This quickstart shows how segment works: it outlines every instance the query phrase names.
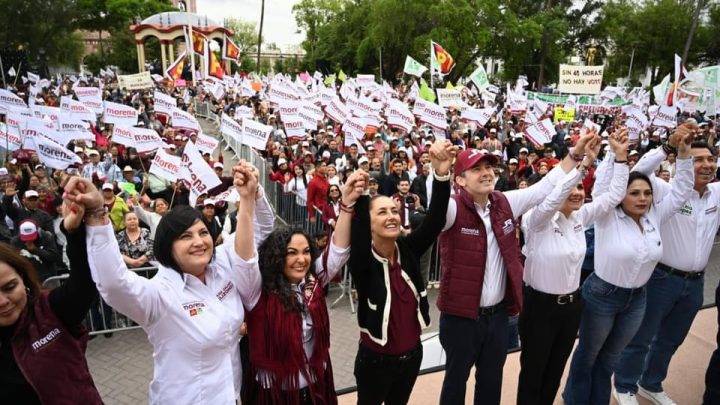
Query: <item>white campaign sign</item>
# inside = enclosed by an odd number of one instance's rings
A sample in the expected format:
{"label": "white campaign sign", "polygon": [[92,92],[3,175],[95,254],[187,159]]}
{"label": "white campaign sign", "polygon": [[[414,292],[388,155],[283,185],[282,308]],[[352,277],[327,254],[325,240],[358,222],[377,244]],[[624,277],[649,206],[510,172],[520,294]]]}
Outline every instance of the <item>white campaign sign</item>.
{"label": "white campaign sign", "polygon": [[21,137],[17,134],[11,134],[8,127],[5,123],[0,123],[0,147],[9,151],[14,151],[20,149],[22,146],[22,142]]}
{"label": "white campaign sign", "polygon": [[556,132],[554,127],[550,119],[547,118],[541,121],[540,121],[525,129],[525,133],[528,139],[536,145],[543,145],[547,143],[551,142],[553,136]]}
{"label": "white campaign sign", "polygon": [[638,108],[633,108],[627,112],[626,126],[628,127],[629,135],[629,139],[639,139],[641,132],[647,128],[649,121],[647,117],[643,111]]}
{"label": "white campaign sign", "polygon": [[138,111],[132,107],[117,103],[106,101],[104,102],[105,107],[103,117],[103,122],[121,126],[130,127],[137,125],[138,121]]}
{"label": "white campaign sign", "polygon": [[40,105],[34,105],[30,107],[36,119],[37,118],[42,119],[46,119],[56,124],[58,123],[60,114],[67,115],[69,114],[63,112],[60,108],[56,107],[51,107]]}
{"label": "white campaign sign", "polygon": [[202,156],[192,142],[188,142],[185,146],[182,158],[181,174],[179,177],[185,180],[189,183],[190,192],[190,205],[194,207],[198,196],[208,192],[211,189],[221,184],[220,180],[213,170],[202,158]]}
{"label": "white campaign sign", "polygon": [[181,158],[177,156],[171,155],[161,149],[157,151],[149,169],[149,172],[172,182],[176,181],[179,175],[182,162]]}
{"label": "white campaign sign", "polygon": [[677,125],[676,114],[677,116],[677,109],[675,106],[671,106],[663,105],[658,110],[656,115],[653,120],[653,125],[668,128],[675,128]]}
{"label": "white campaign sign", "polygon": [[438,104],[443,107],[454,107],[459,105],[463,102],[461,92],[457,89],[447,89],[437,88],[436,91],[438,98]]}
{"label": "white campaign sign", "polygon": [[94,87],[78,87],[74,89],[75,94],[79,101],[90,109],[96,114],[102,114],[104,109],[102,98],[102,92],[100,88]]}
{"label": "white campaign sign", "polygon": [[[248,119],[243,119],[242,127],[243,135],[241,141],[244,144],[260,150],[266,150],[268,139],[273,130],[272,126],[265,125],[256,121]],[[287,122],[285,124],[287,128]]]}
{"label": "white campaign sign", "polygon": [[444,108],[436,104],[424,100],[419,97],[415,102],[413,113],[421,123],[424,123],[440,131],[444,131],[447,127],[446,112]]}
{"label": "white campaign sign", "polygon": [[96,139],[95,134],[91,132],[89,123],[87,122],[73,117],[69,114],[63,114],[59,115],[58,130],[65,137],[73,140],[82,139],[88,141],[95,141]]}
{"label": "white campaign sign", "polygon": [[48,167],[55,169],[63,170],[72,164],[82,164],[82,160],[75,154],[63,146],[43,136],[37,136],[27,140],[28,144],[34,144],[34,149],[36,152],[40,161]]}
{"label": "white campaign sign", "polygon": [[112,135],[111,140],[112,142],[124,145],[128,147],[135,147],[134,141],[135,142],[133,134],[131,127],[114,126]]}
{"label": "white campaign sign", "polygon": [[476,123],[480,126],[484,126],[492,116],[496,109],[494,108],[487,108],[481,109],[469,108],[466,110],[461,112],[461,119],[467,121],[471,121]]}
{"label": "white campaign sign", "polygon": [[[220,132],[230,137],[240,143],[242,136],[242,128],[241,124],[236,121],[226,114],[223,114],[221,119]],[[245,121],[245,119],[242,120]]]}
{"label": "white campaign sign", "polygon": [[388,108],[386,109],[387,115],[387,122],[388,126],[402,129],[409,133],[416,124],[415,118],[410,111],[407,105],[399,100],[392,98],[388,100]]}
{"label": "white campaign sign", "polygon": [[131,127],[132,128],[126,128],[131,131],[133,138],[136,150],[141,153],[155,151],[163,146],[163,142],[156,131],[152,129]]}
{"label": "white campaign sign", "polygon": [[0,111],[14,111],[24,109],[28,108],[26,104],[20,97],[9,91],[4,89],[0,89],[0,107]]}
{"label": "white campaign sign", "polygon": [[305,123],[302,117],[298,116],[291,116],[284,119],[283,122],[286,135],[289,139],[294,138],[305,138],[306,134],[305,129]]}
{"label": "white campaign sign", "polygon": [[90,109],[86,106],[80,102],[75,100],[68,96],[62,96],[61,99],[61,104],[60,109],[70,114],[75,118],[92,122],[93,124],[96,120],[96,114]]}
{"label": "white campaign sign", "polygon": [[325,114],[331,119],[339,123],[344,123],[350,112],[349,108],[341,101],[339,97],[335,96],[327,106],[326,106],[325,110]]}
{"label": "white campaign sign", "polygon": [[[342,129],[346,134],[351,136],[357,139],[362,139],[364,135],[365,131],[365,121],[360,117],[351,116],[347,119],[343,125]],[[346,146],[350,146],[347,142],[348,139],[346,137]]]}
{"label": "white campaign sign", "polygon": [[174,97],[170,96],[156,90],[153,97],[154,101],[154,108],[157,113],[162,113],[167,115],[171,115],[173,108],[177,108],[177,101]]}
{"label": "white campaign sign", "polygon": [[207,135],[203,134],[199,134],[196,139],[195,144],[197,148],[203,155],[207,153],[212,154],[215,149],[219,143],[219,140]]}
{"label": "white campaign sign", "polygon": [[201,129],[199,122],[190,114],[178,108],[172,109],[171,120],[173,128],[184,128],[194,130],[200,133]]}

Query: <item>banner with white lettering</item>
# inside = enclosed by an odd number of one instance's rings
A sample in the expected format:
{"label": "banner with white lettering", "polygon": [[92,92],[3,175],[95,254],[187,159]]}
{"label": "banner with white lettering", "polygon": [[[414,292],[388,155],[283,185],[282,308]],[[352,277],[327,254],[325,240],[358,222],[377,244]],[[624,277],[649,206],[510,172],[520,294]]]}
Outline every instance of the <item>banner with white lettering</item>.
{"label": "banner with white lettering", "polygon": [[546,119],[537,122],[531,126],[525,129],[525,134],[528,139],[536,145],[543,145],[547,143],[551,142],[553,136],[556,132],[554,127],[550,119],[546,117]]}
{"label": "banner with white lettering", "polygon": [[652,122],[653,125],[668,128],[675,128],[677,125],[677,121],[676,117],[677,113],[677,106],[668,106],[664,104],[658,109],[657,113]]}
{"label": "banner with white lettering", "polygon": [[447,89],[437,88],[436,91],[438,98],[438,104],[443,107],[454,107],[459,105],[463,103],[461,94],[459,89]]}
{"label": "banner with white lettering", "polygon": [[201,128],[199,123],[195,117],[188,113],[178,108],[172,109],[171,119],[172,127],[175,128],[181,128],[190,129],[196,131],[197,133],[201,132]]}
{"label": "banner with white lettering", "polygon": [[496,111],[496,108],[487,108],[481,109],[469,108],[466,110],[461,112],[461,119],[465,121],[469,121],[474,122],[479,126],[484,126]]}
{"label": "banner with white lettering", "polygon": [[11,134],[9,130],[8,125],[4,123],[0,123],[0,148],[5,149],[8,151],[14,151],[22,148],[22,144],[21,137],[17,134]]}
{"label": "banner with white lettering", "polygon": [[629,133],[629,139],[639,139],[641,132],[647,128],[649,121],[647,117],[643,111],[638,108],[633,107],[631,110],[626,112],[627,116],[626,121],[626,125],[628,129]]}
{"label": "banner with white lettering", "polygon": [[58,124],[58,130],[62,135],[64,137],[73,140],[81,139],[93,142],[96,140],[95,134],[91,132],[89,123],[74,117],[69,114],[60,114]]}
{"label": "banner with white lettering", "polygon": [[[242,125],[226,114],[223,114],[221,118],[220,132],[225,135],[230,137],[240,143],[242,136]],[[245,121],[245,119],[242,120]]]}
{"label": "banner with white lettering", "polygon": [[94,87],[78,87],[74,89],[75,94],[80,102],[92,110],[96,114],[102,114],[104,110],[104,107],[102,99],[102,92],[100,88]]}
{"label": "banner with white lettering", "polygon": [[203,155],[207,153],[212,154],[219,144],[219,140],[207,135],[203,134],[199,134],[196,139],[195,144],[197,148]]}
{"label": "banner with white lettering", "polygon": [[182,163],[179,177],[188,182],[190,191],[190,205],[195,206],[198,197],[213,188],[221,184],[220,180],[208,163],[203,160],[202,156],[193,142],[188,142],[185,146],[182,158]]}
{"label": "banner with white lettering", "polygon": [[154,84],[151,75],[149,71],[128,75],[118,75],[118,87],[122,90],[136,90],[148,88],[153,88]]}
{"label": "banner with white lettering", "polygon": [[179,175],[182,162],[180,157],[169,154],[161,149],[157,151],[149,169],[149,172],[167,180],[172,182],[176,182]]}
{"label": "banner with white lettering", "polygon": [[174,108],[177,108],[177,100],[172,96],[163,93],[155,90],[153,98],[154,100],[154,108],[157,113],[162,113],[167,115],[171,115]]}
{"label": "banner with white lettering", "polygon": [[138,111],[131,106],[127,106],[122,104],[106,101],[105,100],[104,105],[103,123],[128,127],[132,127],[138,124]]}
{"label": "banner with white lettering", "polygon": [[48,167],[55,169],[63,170],[72,164],[82,164],[82,160],[75,154],[62,145],[44,136],[36,136],[36,137],[25,139],[26,147],[35,150],[41,163],[45,164]]}
{"label": "banner with white lettering", "polygon": [[388,101],[388,106],[386,109],[388,126],[401,129],[409,133],[416,124],[415,118],[410,111],[408,106],[398,99],[390,98]]}
{"label": "banner with white lettering", "polygon": [[89,108],[83,104],[79,101],[75,100],[68,96],[61,97],[61,102],[60,109],[68,113],[73,117],[79,119],[89,121],[94,124],[96,120],[96,114]]}
{"label": "banner with white lettering", "polygon": [[558,91],[562,93],[581,94],[599,94],[601,88],[604,66],[579,66],[560,64],[560,76],[558,82]]}
{"label": "banner with white lettering", "polygon": [[[241,141],[244,144],[260,150],[265,150],[267,146],[267,141],[273,130],[272,126],[265,125],[259,122],[248,119],[243,119],[242,126],[243,135]],[[287,126],[289,122],[285,121],[286,131],[288,131]],[[300,122],[301,128],[302,130],[302,122]]]}
{"label": "banner with white lettering", "polygon": [[[415,102],[413,113],[417,118],[419,122],[424,123],[434,128],[439,132],[442,132],[447,128],[446,113],[445,109],[438,105],[419,98]],[[442,136],[440,133],[435,136]]]}

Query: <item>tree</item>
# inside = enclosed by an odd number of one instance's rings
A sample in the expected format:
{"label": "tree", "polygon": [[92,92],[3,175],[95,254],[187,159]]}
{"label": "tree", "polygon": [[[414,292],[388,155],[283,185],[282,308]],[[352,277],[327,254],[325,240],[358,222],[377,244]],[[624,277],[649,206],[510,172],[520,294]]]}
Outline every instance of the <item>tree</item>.
{"label": "tree", "polygon": [[295,15],[297,27],[305,31],[306,37],[303,46],[313,64],[316,59],[316,53],[320,40],[320,28],[331,21],[336,14],[340,11],[344,1],[338,0],[303,0],[293,5],[292,10]]}
{"label": "tree", "polygon": [[227,22],[226,26],[234,32],[232,39],[240,49],[240,53],[241,57],[256,49],[258,42],[258,35],[255,23],[243,21],[235,18],[231,18]]}

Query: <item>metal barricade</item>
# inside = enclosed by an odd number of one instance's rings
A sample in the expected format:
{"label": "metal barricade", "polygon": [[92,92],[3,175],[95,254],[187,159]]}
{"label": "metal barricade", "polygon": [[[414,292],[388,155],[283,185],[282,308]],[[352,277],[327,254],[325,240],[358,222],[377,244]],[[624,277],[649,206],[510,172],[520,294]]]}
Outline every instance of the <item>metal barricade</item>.
{"label": "metal barricade", "polygon": [[[116,311],[103,300],[100,296],[97,301],[91,307],[85,320],[85,325],[91,335],[103,334],[129,330],[141,327],[124,315]],[[43,288],[55,288],[63,284],[69,278],[69,274],[65,274],[57,276],[50,277],[43,282]],[[157,273],[157,267],[141,267],[143,268],[128,269],[142,277],[150,279]]]}
{"label": "metal barricade", "polygon": [[209,105],[206,103],[202,102],[198,103],[193,98],[194,105],[195,115],[203,118],[207,118],[208,117],[209,109]]}

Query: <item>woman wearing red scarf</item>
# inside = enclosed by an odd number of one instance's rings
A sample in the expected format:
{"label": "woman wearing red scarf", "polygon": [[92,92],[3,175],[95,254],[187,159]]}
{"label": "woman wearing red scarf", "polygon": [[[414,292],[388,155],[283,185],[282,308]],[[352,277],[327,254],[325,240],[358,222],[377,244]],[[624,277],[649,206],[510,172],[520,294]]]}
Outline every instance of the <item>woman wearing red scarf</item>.
{"label": "woman wearing red scarf", "polygon": [[[340,212],[330,245],[319,256],[312,248],[311,237],[301,230],[284,227],[274,230],[259,247],[256,266],[262,277],[262,293],[256,305],[250,309],[247,320],[250,343],[250,369],[245,378],[250,398],[246,399],[250,404],[268,404],[320,405],[337,404],[329,352],[330,340],[329,319],[323,289],[344,265],[349,256],[351,216],[355,202],[367,187],[368,176],[365,172],[357,171],[348,180],[343,189]],[[246,249],[252,251],[254,244],[253,237],[239,232],[237,236]]]}

